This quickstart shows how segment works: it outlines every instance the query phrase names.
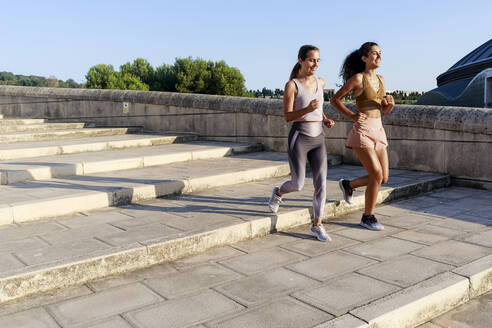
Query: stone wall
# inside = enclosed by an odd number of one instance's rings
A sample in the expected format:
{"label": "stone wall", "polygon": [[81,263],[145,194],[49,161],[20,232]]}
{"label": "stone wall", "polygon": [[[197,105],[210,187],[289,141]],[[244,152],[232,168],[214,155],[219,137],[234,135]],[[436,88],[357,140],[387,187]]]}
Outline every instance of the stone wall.
{"label": "stone wall", "polygon": [[[283,120],[281,100],[173,93],[109,90],[65,89],[0,86],[0,111],[5,117],[44,118],[59,121],[79,121],[93,123],[99,126],[143,126],[146,130],[161,132],[183,132],[196,133],[210,140],[217,140],[261,143],[271,150],[285,151],[289,125]],[[383,119],[390,145],[388,149],[391,168],[397,168],[448,173],[457,178],[492,181],[492,110],[480,108],[397,105],[390,115],[385,115]],[[325,101],[324,110],[326,115],[336,121],[336,127],[326,131],[326,140],[329,153],[343,155],[346,163],[357,163],[352,151],[344,147],[345,140],[352,123],[342,116]]]}

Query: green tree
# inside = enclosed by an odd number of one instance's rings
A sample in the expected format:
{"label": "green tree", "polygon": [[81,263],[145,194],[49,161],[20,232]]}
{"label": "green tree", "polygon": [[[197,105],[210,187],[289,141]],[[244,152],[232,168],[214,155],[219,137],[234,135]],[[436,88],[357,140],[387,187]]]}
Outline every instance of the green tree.
{"label": "green tree", "polygon": [[153,81],[150,86],[150,90],[161,91],[166,91],[175,92],[176,88],[177,78],[174,66],[170,65],[164,64],[155,69]]}
{"label": "green tree", "polygon": [[118,84],[118,78],[113,66],[112,65],[98,64],[99,65],[92,66],[89,70],[86,76],[87,84],[86,82],[86,87],[92,89],[111,89],[115,88]]}
{"label": "green tree", "polygon": [[132,63],[128,62],[120,66],[120,72],[124,74],[128,74],[133,75],[139,78],[141,82],[150,85],[153,83],[154,75],[154,69],[146,59],[141,58],[137,58]]}

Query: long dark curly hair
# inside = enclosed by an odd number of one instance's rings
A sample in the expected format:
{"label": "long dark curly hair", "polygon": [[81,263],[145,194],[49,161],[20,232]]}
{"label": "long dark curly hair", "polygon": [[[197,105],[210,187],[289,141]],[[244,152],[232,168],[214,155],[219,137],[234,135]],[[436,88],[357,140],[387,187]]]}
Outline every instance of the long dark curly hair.
{"label": "long dark curly hair", "polygon": [[365,64],[360,57],[364,56],[368,56],[370,50],[372,46],[378,46],[378,44],[374,42],[364,42],[359,49],[355,50],[348,55],[344,61],[340,72],[340,76],[342,77],[344,83],[356,74],[365,71]]}

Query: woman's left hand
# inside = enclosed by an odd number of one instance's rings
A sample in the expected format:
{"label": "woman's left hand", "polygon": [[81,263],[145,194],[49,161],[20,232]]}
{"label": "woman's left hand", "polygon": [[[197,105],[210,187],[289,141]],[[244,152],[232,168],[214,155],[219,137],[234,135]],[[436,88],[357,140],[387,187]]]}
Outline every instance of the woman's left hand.
{"label": "woman's left hand", "polygon": [[323,122],[324,125],[328,128],[330,128],[334,126],[335,124],[335,122],[333,120],[329,119],[325,119]]}

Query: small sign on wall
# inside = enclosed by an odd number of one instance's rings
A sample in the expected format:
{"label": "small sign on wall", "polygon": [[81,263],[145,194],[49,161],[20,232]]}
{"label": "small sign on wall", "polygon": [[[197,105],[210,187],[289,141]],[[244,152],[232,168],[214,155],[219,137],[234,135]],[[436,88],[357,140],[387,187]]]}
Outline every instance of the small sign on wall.
{"label": "small sign on wall", "polygon": [[128,102],[124,102],[123,105],[122,110],[123,114],[127,114],[129,111],[129,104]]}

